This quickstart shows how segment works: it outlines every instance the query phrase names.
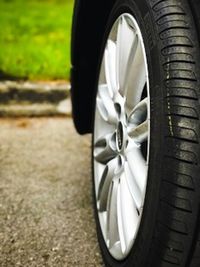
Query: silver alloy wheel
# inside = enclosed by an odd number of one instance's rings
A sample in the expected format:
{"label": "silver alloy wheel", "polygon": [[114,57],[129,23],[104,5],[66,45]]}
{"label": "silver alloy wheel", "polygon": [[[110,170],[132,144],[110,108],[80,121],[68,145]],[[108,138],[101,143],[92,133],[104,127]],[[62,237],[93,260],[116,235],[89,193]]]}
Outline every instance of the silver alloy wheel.
{"label": "silver alloy wheel", "polygon": [[115,22],[109,35],[105,49],[100,71],[96,102],[96,107],[94,129],[94,175],[97,207],[101,229],[105,242],[110,253],[116,260],[122,260],[127,257],[133,245],[137,235],[141,220],[145,198],[148,173],[150,129],[150,104],[148,70],[146,55],[142,35],[137,22],[132,15],[124,12]]}

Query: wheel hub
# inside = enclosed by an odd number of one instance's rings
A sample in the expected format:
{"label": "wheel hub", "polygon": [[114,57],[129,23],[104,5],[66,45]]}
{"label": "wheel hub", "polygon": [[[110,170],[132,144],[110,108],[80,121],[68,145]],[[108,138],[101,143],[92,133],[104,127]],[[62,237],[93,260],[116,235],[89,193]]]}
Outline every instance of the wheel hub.
{"label": "wheel hub", "polygon": [[[115,23],[108,38],[100,73],[96,104],[96,108],[94,134],[94,175],[98,214],[101,228],[104,239],[110,253],[116,260],[123,260],[129,253],[135,241],[140,224],[144,204],[147,181],[150,127],[149,107],[150,107],[148,72],[146,57],[142,36],[138,25],[135,19],[129,14],[122,14]],[[145,143],[147,143],[147,155],[143,155],[141,147]]]}

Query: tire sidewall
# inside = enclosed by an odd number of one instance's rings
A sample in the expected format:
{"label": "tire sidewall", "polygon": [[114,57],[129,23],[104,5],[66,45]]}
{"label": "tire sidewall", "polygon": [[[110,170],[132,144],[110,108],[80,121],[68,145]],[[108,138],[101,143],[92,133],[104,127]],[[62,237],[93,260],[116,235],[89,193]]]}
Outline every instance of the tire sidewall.
{"label": "tire sidewall", "polygon": [[[114,267],[124,267],[128,266],[135,267],[147,267],[150,253],[149,249],[151,245],[155,226],[156,214],[158,207],[159,201],[160,183],[162,175],[162,156],[161,151],[163,151],[164,134],[163,127],[164,115],[163,92],[162,87],[163,75],[161,67],[160,49],[155,30],[152,13],[151,12],[149,1],[133,0],[126,0],[122,2],[120,0],[116,2],[110,15],[105,34],[103,39],[101,52],[99,58],[99,62],[96,82],[95,99],[96,98],[98,83],[98,77],[100,70],[102,58],[109,33],[114,23],[119,16],[124,13],[129,13],[134,16],[140,28],[142,34],[146,52],[148,65],[150,88],[150,101],[151,125],[150,150],[148,180],[145,202],[141,223],[137,237],[133,247],[127,258],[122,261],[116,261],[110,254],[105,243],[102,233],[98,217],[98,213],[96,205],[95,187],[94,183],[93,148],[92,144],[92,165],[94,206],[98,240],[99,240],[102,255],[107,266]],[[95,119],[95,104],[93,115],[94,113],[93,124]]]}

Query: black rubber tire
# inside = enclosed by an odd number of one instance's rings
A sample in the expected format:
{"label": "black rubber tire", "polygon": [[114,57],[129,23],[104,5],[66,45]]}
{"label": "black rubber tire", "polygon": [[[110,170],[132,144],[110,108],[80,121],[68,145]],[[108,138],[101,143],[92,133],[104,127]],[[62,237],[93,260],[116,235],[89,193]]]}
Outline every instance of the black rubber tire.
{"label": "black rubber tire", "polygon": [[133,14],[140,27],[144,40],[147,56],[150,77],[151,121],[150,160],[147,191],[142,221],[136,241],[128,257],[122,261],[117,261],[109,254],[102,235],[97,212],[94,192],[94,206],[98,238],[104,261],[107,267],[200,267],[200,240],[199,236],[200,228],[200,49],[196,22],[193,15],[189,0],[117,0],[111,13],[102,45],[102,50],[99,63],[102,57],[107,37],[114,22],[120,14],[127,12]]}
{"label": "black rubber tire", "polygon": [[[198,37],[199,44],[200,42],[200,1],[198,0],[190,0],[190,4],[194,18],[194,21],[196,25]],[[195,267],[200,266],[200,224],[199,222],[199,227],[196,228],[198,228],[197,232],[196,245],[195,243],[194,248],[191,262],[189,267]]]}

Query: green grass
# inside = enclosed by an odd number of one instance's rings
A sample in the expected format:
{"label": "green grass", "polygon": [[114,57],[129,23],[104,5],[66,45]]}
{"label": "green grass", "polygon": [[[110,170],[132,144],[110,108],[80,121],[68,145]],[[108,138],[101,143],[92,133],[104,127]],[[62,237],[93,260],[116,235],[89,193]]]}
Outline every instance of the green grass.
{"label": "green grass", "polygon": [[14,77],[23,78],[25,77],[32,80],[65,79],[69,79],[70,61],[70,39],[71,23],[73,4],[73,0],[0,0],[0,72]]}

